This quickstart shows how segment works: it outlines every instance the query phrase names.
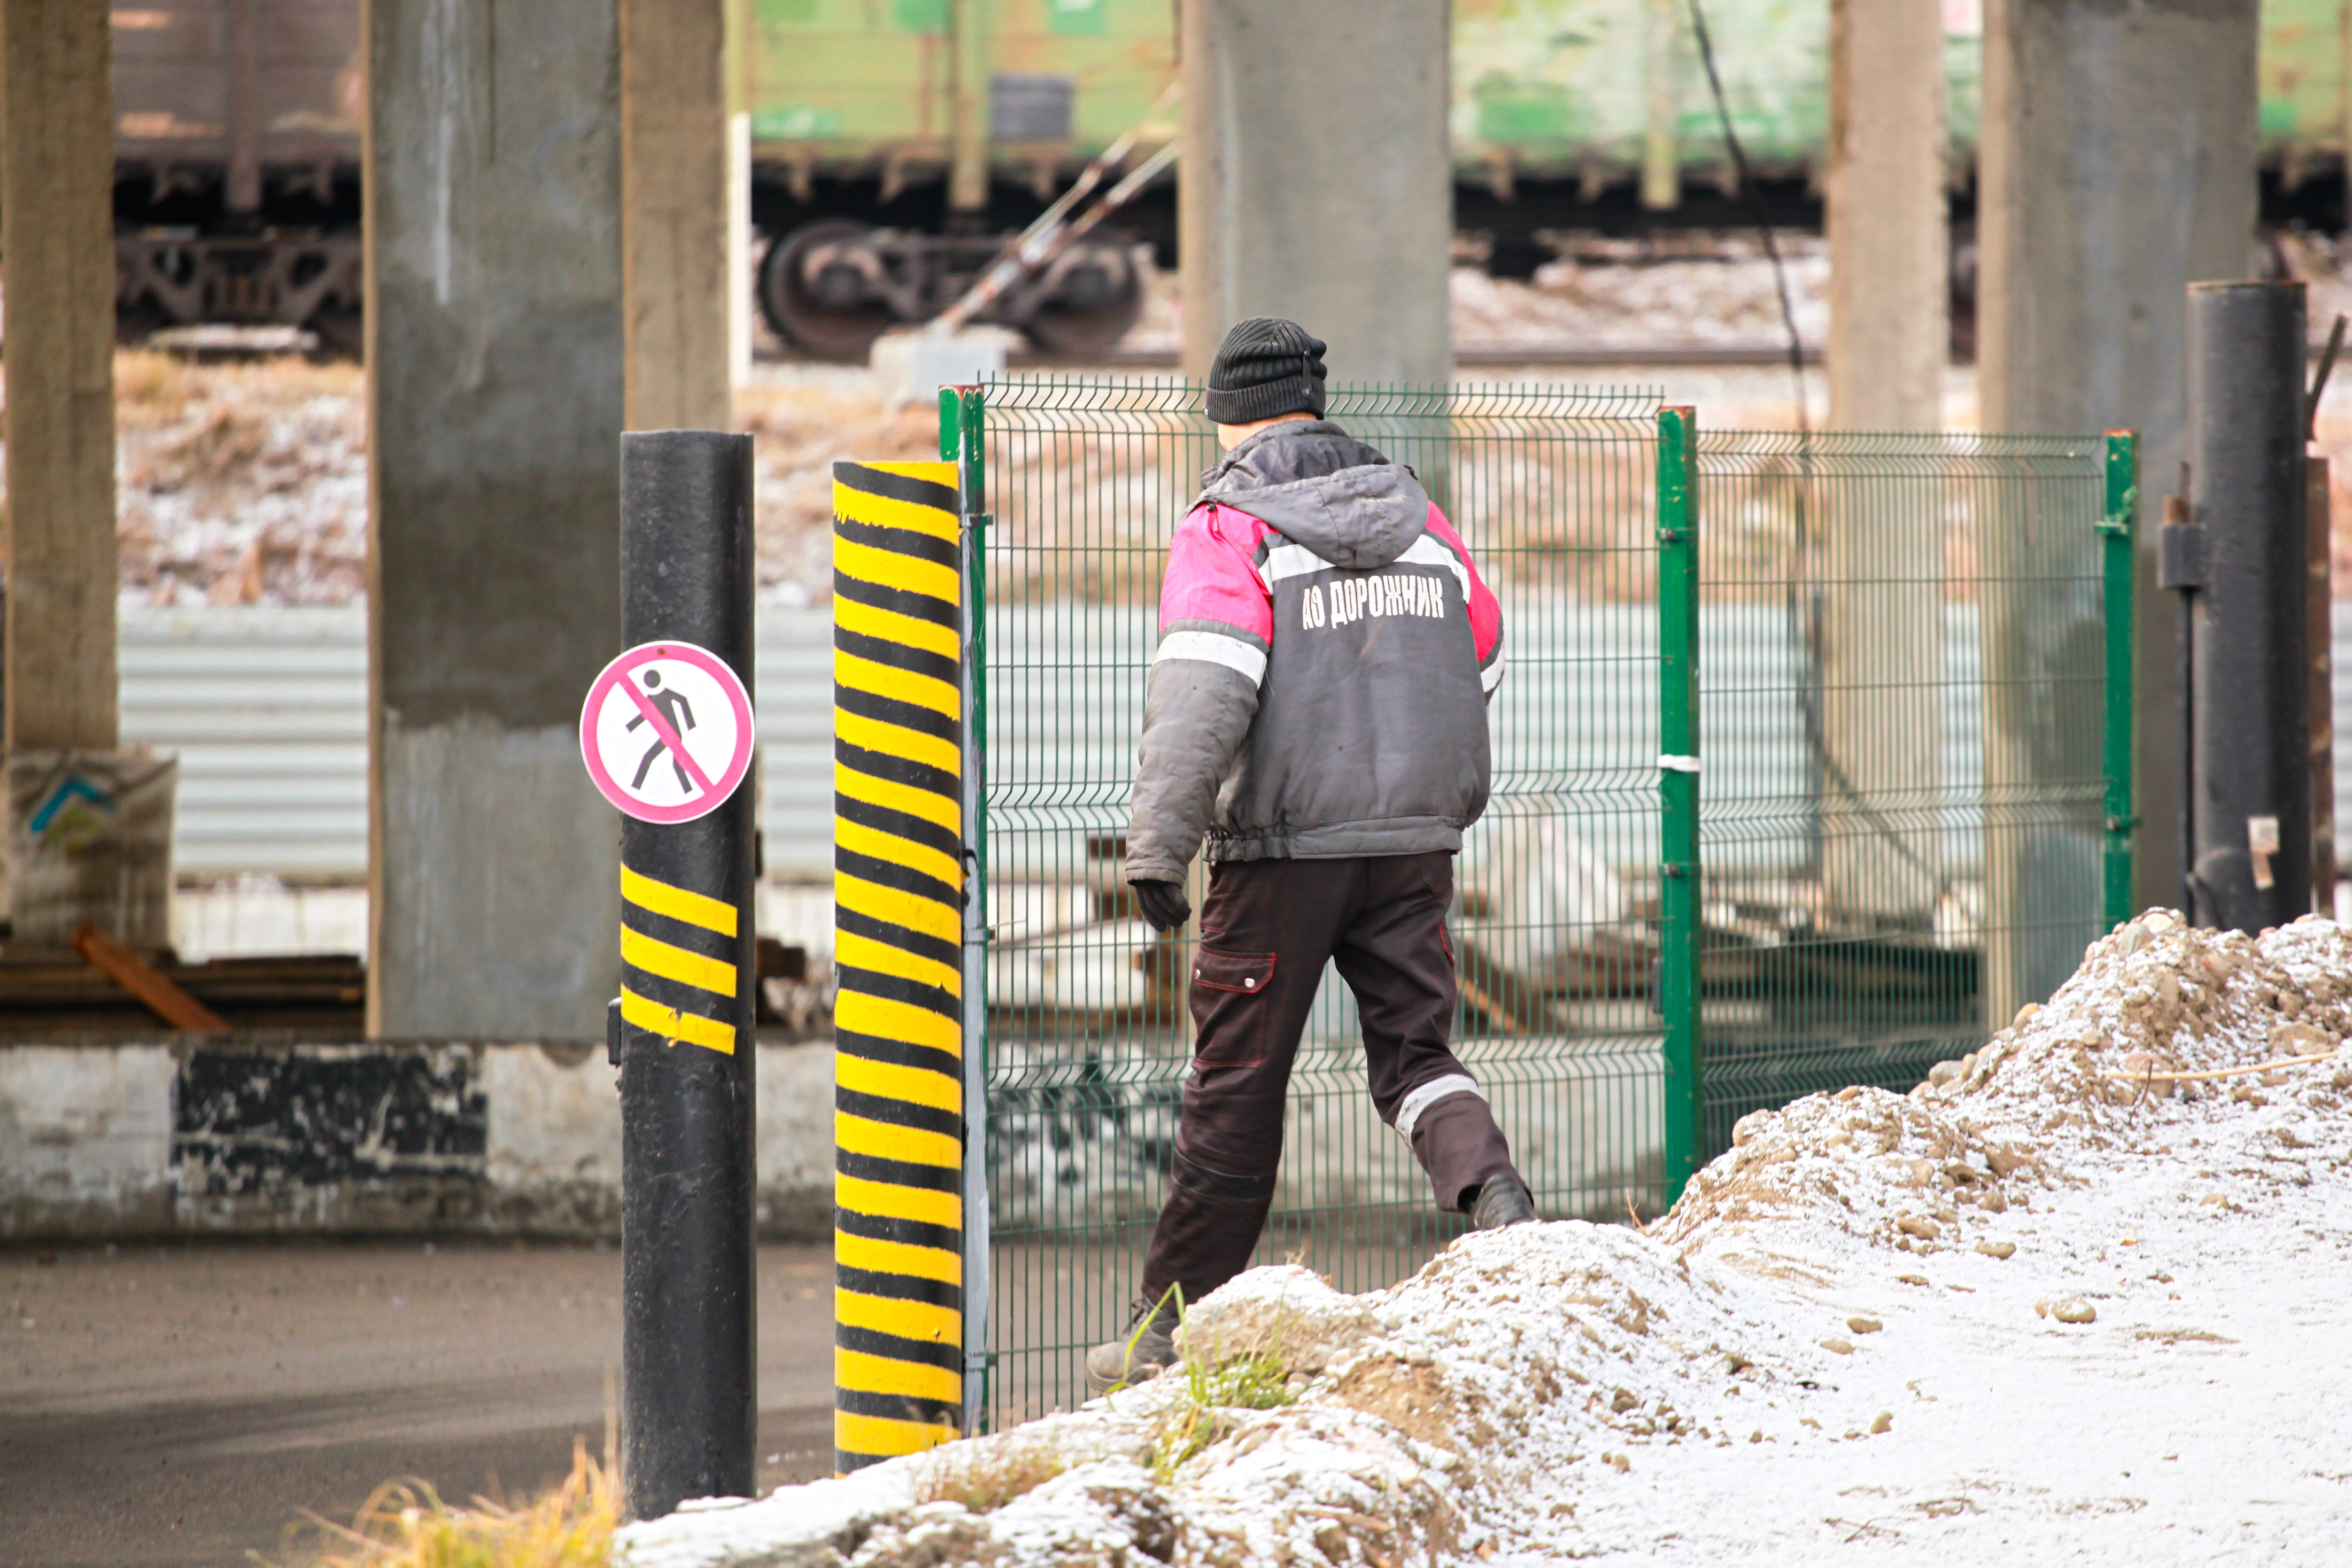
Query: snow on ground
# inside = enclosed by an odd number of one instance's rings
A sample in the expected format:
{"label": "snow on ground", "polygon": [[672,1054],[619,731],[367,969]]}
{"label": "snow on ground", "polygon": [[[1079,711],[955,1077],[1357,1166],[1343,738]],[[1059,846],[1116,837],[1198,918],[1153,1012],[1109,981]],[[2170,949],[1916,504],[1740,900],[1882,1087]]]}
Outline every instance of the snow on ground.
{"label": "snow on ground", "polygon": [[[368,505],[364,373],[352,362],[314,364],[294,356],[206,364],[137,349],[117,355],[119,528],[124,592],[158,604],[327,604],[354,601],[364,590]],[[1783,332],[1772,272],[1752,234],[1689,230],[1622,240],[1571,232],[1556,236],[1559,256],[1524,283],[1457,266],[1451,277],[1454,339],[1464,346],[1696,350],[1777,345]],[[778,604],[821,602],[829,584],[830,465],[837,458],[902,459],[936,455],[936,418],[924,407],[891,408],[866,369],[768,360],[737,394],[736,424],[757,437],[759,570],[764,597]],[[1530,381],[1663,389],[1668,402],[1696,404],[1708,428],[1781,429],[1795,425],[1794,383],[1786,368],[1763,365],[1633,365],[1565,370],[1468,368],[1460,382]],[[2311,335],[2321,340],[2336,308],[2352,308],[2352,258],[2326,236],[2291,232],[2278,236],[2279,257],[2312,287]],[[2317,446],[2336,459],[2337,582],[2352,585],[2352,375],[2336,375],[2322,403]],[[1827,256],[1818,235],[1783,230],[1780,241],[1801,336],[1816,347],[1826,338]],[[1179,279],[1150,270],[1145,309],[1125,348],[1172,351],[1181,336]],[[1974,369],[1958,365],[1947,375],[1945,424],[1957,431],[1976,427]],[[1825,415],[1826,382],[1817,368],[1805,376],[1810,420]],[[1331,352],[1335,376],[1347,380],[1347,346]]]}
{"label": "snow on ground", "polygon": [[1643,1233],[1567,1221],[1466,1237],[1391,1290],[1343,1297],[1298,1267],[1250,1272],[1195,1309],[1185,1339],[1205,1366],[1249,1354],[1276,1368],[1276,1408],[1204,1408],[1178,1375],[1006,1433],[753,1501],[703,1504],[624,1531],[616,1559],[635,1568],[720,1564],[1026,1564],[1159,1562],[1205,1566],[1643,1563],[2321,1563],[2352,1559],[2352,1411],[2339,1396],[2352,1347],[2352,1218],[2345,1211],[2352,1130],[2352,933],[2309,919],[2259,938],[2189,930],[2156,910],[2092,946],[2076,977],[1988,1045],[1906,1096],[1856,1088],[1749,1117],[1672,1213]]}
{"label": "snow on ground", "polygon": [[[1561,235],[1559,258],[1539,267],[1528,284],[1493,278],[1476,269],[1458,267],[1452,274],[1453,329],[1456,342],[1502,345],[1563,344],[1580,348],[1776,348],[1786,341],[1778,283],[1759,238],[1750,231],[1687,231],[1614,242],[1596,235]],[[1816,350],[1826,340],[1829,257],[1821,235],[1784,231],[1776,235],[1800,338]]]}
{"label": "snow on ground", "polygon": [[236,364],[193,365],[155,351],[128,351],[116,357],[119,538],[123,589],[156,604],[342,603],[364,591],[368,500],[362,375],[352,363],[316,365],[292,356]]}

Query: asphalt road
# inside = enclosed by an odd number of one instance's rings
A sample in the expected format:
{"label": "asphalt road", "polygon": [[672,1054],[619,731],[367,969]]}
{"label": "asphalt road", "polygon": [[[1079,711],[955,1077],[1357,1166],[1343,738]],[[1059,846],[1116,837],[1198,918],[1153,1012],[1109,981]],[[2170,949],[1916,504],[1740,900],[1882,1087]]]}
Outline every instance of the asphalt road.
{"label": "asphalt road", "polygon": [[[619,1358],[619,1256],[614,1249],[439,1243],[261,1245],[257,1243],[0,1252],[0,1564],[69,1568],[251,1563],[250,1552],[287,1564],[308,1561],[319,1537],[300,1525],[304,1511],[345,1522],[381,1481],[422,1477],[449,1498],[532,1493],[568,1471],[575,1437],[602,1452],[607,1374]],[[828,1248],[762,1248],[760,1260],[761,1489],[831,1473],[831,1259]]]}

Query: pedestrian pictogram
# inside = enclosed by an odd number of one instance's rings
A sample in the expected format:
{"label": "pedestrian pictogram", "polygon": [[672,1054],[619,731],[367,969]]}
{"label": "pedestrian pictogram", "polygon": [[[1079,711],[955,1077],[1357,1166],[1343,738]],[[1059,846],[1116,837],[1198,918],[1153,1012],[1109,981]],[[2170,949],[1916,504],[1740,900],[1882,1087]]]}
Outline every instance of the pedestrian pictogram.
{"label": "pedestrian pictogram", "polygon": [[737,674],[714,653],[688,643],[642,643],[614,659],[593,683],[581,716],[581,741],[584,763],[602,795],[625,814],[646,822],[675,823],[693,821],[713,810],[734,792],[749,769],[755,741],[751,699]]}

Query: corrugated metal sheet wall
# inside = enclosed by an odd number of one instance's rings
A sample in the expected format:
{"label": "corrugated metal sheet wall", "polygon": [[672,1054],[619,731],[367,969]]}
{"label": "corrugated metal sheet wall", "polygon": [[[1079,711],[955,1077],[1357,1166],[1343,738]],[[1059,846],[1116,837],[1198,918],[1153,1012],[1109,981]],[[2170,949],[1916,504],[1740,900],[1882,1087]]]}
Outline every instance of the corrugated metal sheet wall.
{"label": "corrugated metal sheet wall", "polygon": [[[125,606],[121,625],[120,665],[123,739],[177,750],[182,758],[174,860],[184,874],[254,872],[358,879],[367,871],[367,682],[364,611],[359,607],[163,610]],[[831,873],[831,631],[825,610],[763,613],[758,649],[758,726],[766,783],[762,812],[771,876],[819,880]]]}
{"label": "corrugated metal sheet wall", "polygon": [[[124,740],[177,749],[183,762],[175,855],[181,871],[199,874],[247,872],[359,878],[366,872],[366,664],[364,612],[356,607],[166,610],[125,606],[121,627],[121,675]],[[831,873],[830,615],[826,609],[767,610],[761,614],[757,679],[767,865],[772,879],[822,880]],[[1552,613],[1603,617],[1580,646],[1623,646],[1625,653],[1560,672],[1518,671],[1513,680],[1571,679],[1602,687],[1579,706],[1611,719],[1590,733],[1590,770],[1620,773],[1628,790],[1646,791],[1653,772],[1654,690],[1649,612],[1620,606],[1564,606]],[[1112,701],[1096,688],[1113,680],[1140,685],[1131,669],[1060,670],[1054,690],[999,692],[994,746],[1025,746],[1023,712],[1041,701],[1077,703],[1087,713],[1128,721],[1086,737],[1106,780],[1127,777],[1139,701]],[[1752,781],[1793,780],[1802,766],[1796,714],[1722,703],[1706,735],[1725,775]],[[1972,791],[1982,763],[1977,745],[1973,607],[1952,606],[1949,637],[1947,779],[1955,791]],[[1721,662],[1702,667],[1702,689],[1786,689],[1795,650],[1787,636],[1706,635],[1707,616],[1771,613],[1727,609],[1703,615],[1703,646],[1745,651],[1753,669]],[[1593,835],[1614,855],[1636,861],[1654,855],[1654,821],[1647,810],[1625,810]],[[2336,685],[2337,819],[2352,821],[2352,679]],[[2352,668],[2352,614],[2338,607],[2332,641],[2338,667]],[[1510,737],[1502,737],[1497,757],[1508,760]],[[1570,711],[1549,702],[1528,711]],[[1954,846],[1963,862],[1973,845]]]}

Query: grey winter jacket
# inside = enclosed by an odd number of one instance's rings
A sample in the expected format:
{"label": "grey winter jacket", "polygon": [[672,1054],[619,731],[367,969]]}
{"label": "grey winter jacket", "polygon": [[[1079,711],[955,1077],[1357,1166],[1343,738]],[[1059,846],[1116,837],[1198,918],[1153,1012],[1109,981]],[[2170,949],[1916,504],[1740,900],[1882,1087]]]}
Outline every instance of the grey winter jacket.
{"label": "grey winter jacket", "polygon": [[1125,866],[1129,880],[1179,881],[1204,838],[1212,862],[1453,852],[1486,802],[1491,765],[1485,707],[1502,675],[1500,611],[1455,531],[1410,472],[1328,421],[1285,421],[1250,436],[1204,476],[1204,491],[1172,538],[1161,600],[1161,639],[1150,678]]}

